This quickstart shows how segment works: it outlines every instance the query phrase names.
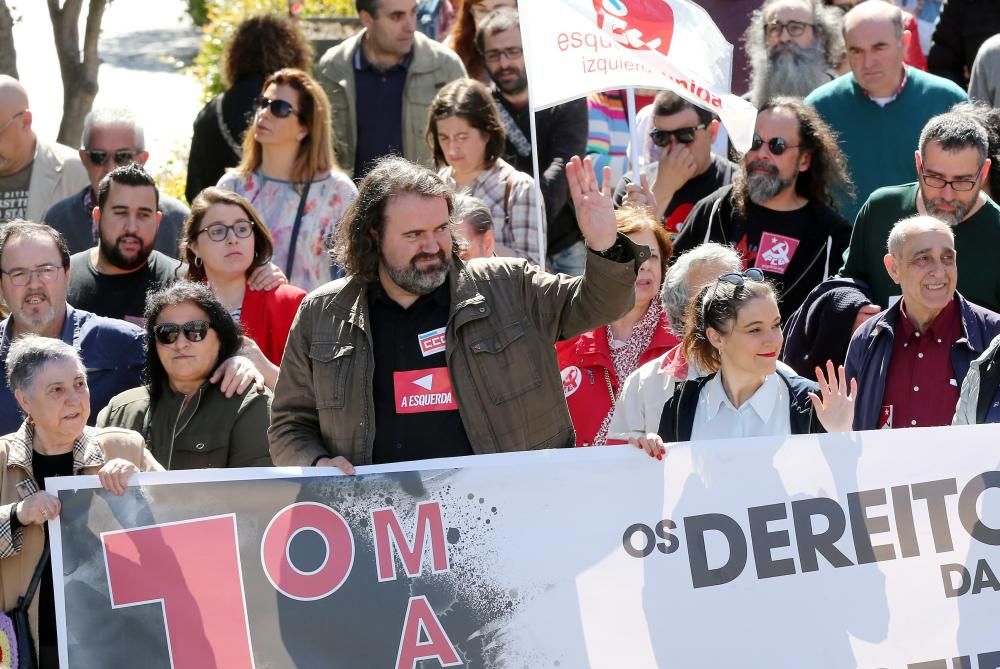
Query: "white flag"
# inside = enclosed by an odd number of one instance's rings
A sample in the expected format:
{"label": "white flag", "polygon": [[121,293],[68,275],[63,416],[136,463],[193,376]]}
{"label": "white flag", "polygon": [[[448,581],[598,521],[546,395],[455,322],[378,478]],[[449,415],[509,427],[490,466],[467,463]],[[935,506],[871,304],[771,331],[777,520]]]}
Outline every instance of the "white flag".
{"label": "white flag", "polygon": [[748,102],[731,94],[732,45],[727,42],[706,11],[690,0],[518,0],[522,35],[532,108],[538,110],[598,91],[629,87],[666,88],[719,115],[737,150],[746,152],[751,143],[757,110]]}

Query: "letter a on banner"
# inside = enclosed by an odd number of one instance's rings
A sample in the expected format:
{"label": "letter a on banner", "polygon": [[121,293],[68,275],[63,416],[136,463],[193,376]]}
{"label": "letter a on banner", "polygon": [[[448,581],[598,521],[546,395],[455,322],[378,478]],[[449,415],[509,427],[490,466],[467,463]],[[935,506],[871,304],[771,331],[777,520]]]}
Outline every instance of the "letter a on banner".
{"label": "letter a on banner", "polygon": [[750,103],[731,93],[732,49],[706,11],[690,0],[520,0],[518,4],[531,106],[536,111],[599,91],[632,87],[669,89],[691,102],[719,115],[738,151],[749,150],[757,111]]}
{"label": "letter a on banner", "polygon": [[397,656],[396,669],[415,669],[419,661],[426,659],[435,659],[444,667],[461,666],[462,662],[455,649],[425,596],[411,597],[408,602],[403,631]]}

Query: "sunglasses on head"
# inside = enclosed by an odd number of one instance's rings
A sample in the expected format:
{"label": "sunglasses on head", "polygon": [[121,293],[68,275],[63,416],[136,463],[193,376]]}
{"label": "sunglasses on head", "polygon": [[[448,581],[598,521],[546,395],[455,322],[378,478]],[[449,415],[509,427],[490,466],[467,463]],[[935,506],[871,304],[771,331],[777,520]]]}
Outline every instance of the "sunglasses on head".
{"label": "sunglasses on head", "polygon": [[714,283],[711,296],[705,304],[704,311],[704,315],[710,313],[711,306],[715,298],[718,287],[720,283],[725,282],[735,286],[738,288],[744,286],[747,279],[757,282],[764,281],[764,276],[763,271],[757,268],[750,268],[743,272],[736,272],[726,273],[719,276],[717,281]]}
{"label": "sunglasses on head", "polygon": [[159,343],[166,345],[172,344],[176,342],[181,332],[189,342],[197,343],[203,341],[207,335],[209,328],[211,327],[209,322],[204,320],[194,320],[183,324],[169,323],[158,324],[153,327],[153,331],[156,338]]}
{"label": "sunglasses on head", "polygon": [[[766,144],[770,152],[775,156],[780,156],[788,149],[797,148],[801,145],[793,145],[787,144],[786,140],[780,137],[774,137],[767,141]],[[766,143],[759,135],[754,133],[750,149],[752,151],[758,151]]]}
{"label": "sunglasses on head", "polygon": [[129,149],[118,150],[110,153],[104,150],[93,150],[86,150],[87,156],[91,163],[97,166],[103,166],[107,163],[109,159],[113,159],[114,163],[118,166],[122,166],[130,164],[134,161],[136,151]]}
{"label": "sunglasses on head", "polygon": [[256,98],[256,105],[259,112],[266,108],[269,109],[272,115],[278,118],[285,118],[294,113],[297,115],[299,114],[289,102],[279,99],[271,99],[261,95]]}
{"label": "sunglasses on head", "polygon": [[671,138],[674,137],[680,143],[685,144],[689,144],[694,141],[697,130],[707,128],[708,123],[703,123],[693,127],[678,128],[673,130],[666,130],[654,129],[649,134],[652,141],[657,147],[668,147],[671,143]]}

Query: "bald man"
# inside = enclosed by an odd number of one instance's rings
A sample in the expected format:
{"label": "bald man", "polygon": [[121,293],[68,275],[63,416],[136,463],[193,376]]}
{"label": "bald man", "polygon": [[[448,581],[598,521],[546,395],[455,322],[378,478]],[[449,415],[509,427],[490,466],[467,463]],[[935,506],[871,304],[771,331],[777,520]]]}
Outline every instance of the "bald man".
{"label": "bald man", "polygon": [[0,75],[0,223],[19,218],[38,221],[52,204],[78,191],[89,183],[87,174],[75,150],[56,143],[39,140],[32,128],[32,116],[26,91],[19,81],[7,75]]}
{"label": "bald man", "polygon": [[1000,334],[1000,315],[971,303],[956,291],[959,267],[954,230],[942,220],[926,215],[918,215],[898,221],[889,233],[883,264],[892,281],[900,286],[903,297],[891,307],[864,323],[852,336],[845,365],[848,378],[857,378],[858,389],[854,420],[854,430],[886,429],[950,425],[958,402],[960,388],[972,362],[984,352],[994,337]]}
{"label": "bald man", "polygon": [[814,90],[806,98],[839,136],[839,141],[855,186],[856,196],[853,200],[842,193],[838,199],[840,214],[853,221],[860,207],[876,188],[912,182],[917,178],[912,153],[923,127],[931,117],[943,113],[956,103],[967,99],[965,92],[952,82],[903,64],[904,53],[912,38],[910,32],[903,29],[903,16],[899,8],[885,2],[861,2],[844,16],[844,36],[851,72]]}

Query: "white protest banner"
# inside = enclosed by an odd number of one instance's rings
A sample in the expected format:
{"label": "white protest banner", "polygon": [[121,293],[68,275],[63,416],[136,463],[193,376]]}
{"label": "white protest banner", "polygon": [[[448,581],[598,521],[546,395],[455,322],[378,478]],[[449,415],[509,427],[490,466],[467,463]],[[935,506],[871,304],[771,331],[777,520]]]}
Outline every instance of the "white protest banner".
{"label": "white protest banner", "polygon": [[731,93],[732,47],[725,39],[706,11],[690,0],[521,0],[518,5],[532,108],[541,109],[598,91],[628,87],[667,88],[687,99],[718,114],[729,133],[736,149],[742,152],[749,150],[757,111],[750,103]]}
{"label": "white protest banner", "polygon": [[218,470],[145,474],[120,498],[98,488],[96,476],[48,480],[63,507],[50,528],[62,667],[227,668],[436,669],[441,666],[480,669],[631,669],[724,667],[838,669],[997,669],[1000,665],[1000,470],[1000,425],[678,444],[661,463],[630,447],[539,452],[410,463],[419,470],[404,471],[400,465],[362,468],[358,477],[331,476],[328,470]]}

